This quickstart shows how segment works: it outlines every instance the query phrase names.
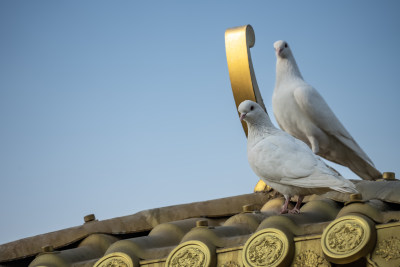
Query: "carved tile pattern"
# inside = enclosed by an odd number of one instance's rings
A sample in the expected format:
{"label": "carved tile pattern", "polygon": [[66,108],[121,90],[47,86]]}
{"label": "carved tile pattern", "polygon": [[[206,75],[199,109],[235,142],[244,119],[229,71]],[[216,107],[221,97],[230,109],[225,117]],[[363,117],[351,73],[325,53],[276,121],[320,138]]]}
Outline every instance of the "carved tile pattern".
{"label": "carved tile pattern", "polygon": [[206,256],[203,251],[197,248],[189,247],[188,248],[181,250],[183,251],[178,251],[176,255],[172,258],[171,262],[171,266],[174,267],[185,267],[189,266],[194,267],[200,267],[205,266],[205,260]]}
{"label": "carved tile pattern", "polygon": [[400,258],[400,240],[396,237],[390,237],[392,238],[386,240],[382,240],[378,245],[375,254],[380,256],[387,261]]}
{"label": "carved tile pattern", "polygon": [[219,266],[221,267],[240,267],[242,266],[238,264],[238,263],[234,261],[230,261],[225,263],[221,265]]}
{"label": "carved tile pattern", "polygon": [[117,258],[113,258],[111,259],[106,261],[102,264],[99,266],[104,267],[128,267],[128,264],[121,259]]}
{"label": "carved tile pattern", "polygon": [[356,248],[362,241],[364,237],[364,229],[358,223],[345,221],[340,223],[334,227],[330,231],[330,233],[327,238],[328,244],[329,249],[334,252],[343,254],[344,253],[348,253]]}
{"label": "carved tile pattern", "polygon": [[277,261],[283,252],[283,243],[280,239],[276,237],[271,235],[267,235],[262,238],[255,240],[248,250],[248,260],[256,265],[267,266],[272,264]]}
{"label": "carved tile pattern", "polygon": [[310,250],[307,250],[296,257],[294,261],[293,267],[330,267],[331,265],[325,258],[321,256]]}

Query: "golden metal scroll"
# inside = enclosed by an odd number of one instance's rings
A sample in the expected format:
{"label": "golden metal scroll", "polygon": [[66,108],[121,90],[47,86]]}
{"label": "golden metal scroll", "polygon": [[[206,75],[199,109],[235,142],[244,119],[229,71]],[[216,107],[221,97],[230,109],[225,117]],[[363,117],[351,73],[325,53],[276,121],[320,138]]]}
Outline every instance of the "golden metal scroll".
{"label": "golden metal scroll", "polygon": [[[255,34],[251,25],[247,25],[243,26],[230,28],[225,31],[225,44],[227,61],[228,67],[232,90],[236,105],[236,109],[243,100],[251,100],[257,102],[265,111],[266,109],[261,96],[256,79],[251,58],[250,49],[255,43]],[[261,179],[255,187],[255,192],[260,191],[268,191],[270,189]],[[247,124],[242,120],[242,126],[247,137]]]}
{"label": "golden metal scroll", "polygon": [[[225,33],[225,44],[228,67],[232,90],[237,108],[241,102],[245,100],[251,100],[256,102],[262,106],[265,111],[265,108],[257,83],[251,59],[250,48],[254,46],[255,42],[255,36],[254,31],[251,25],[241,26],[227,29]],[[241,122],[246,135],[247,137],[247,126],[245,122]]]}

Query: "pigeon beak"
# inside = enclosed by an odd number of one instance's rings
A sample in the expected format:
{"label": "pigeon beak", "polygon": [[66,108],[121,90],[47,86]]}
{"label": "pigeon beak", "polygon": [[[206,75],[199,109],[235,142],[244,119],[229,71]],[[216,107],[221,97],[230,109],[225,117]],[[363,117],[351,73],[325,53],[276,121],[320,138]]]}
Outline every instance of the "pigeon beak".
{"label": "pigeon beak", "polygon": [[283,50],[283,48],[277,48],[276,51],[276,52],[279,56]]}
{"label": "pigeon beak", "polygon": [[240,115],[240,121],[243,121],[246,115],[246,113],[244,113]]}

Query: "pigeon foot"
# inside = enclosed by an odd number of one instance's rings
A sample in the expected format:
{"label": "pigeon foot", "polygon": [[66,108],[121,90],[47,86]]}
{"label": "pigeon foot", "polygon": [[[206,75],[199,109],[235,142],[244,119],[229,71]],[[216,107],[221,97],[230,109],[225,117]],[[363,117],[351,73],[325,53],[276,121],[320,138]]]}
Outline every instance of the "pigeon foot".
{"label": "pigeon foot", "polygon": [[288,213],[293,214],[299,214],[300,212],[301,211],[297,208],[293,208],[293,209],[288,211]]}
{"label": "pigeon foot", "polygon": [[280,212],[280,214],[287,214],[285,213],[291,212],[286,208],[287,209],[283,208],[282,209]]}

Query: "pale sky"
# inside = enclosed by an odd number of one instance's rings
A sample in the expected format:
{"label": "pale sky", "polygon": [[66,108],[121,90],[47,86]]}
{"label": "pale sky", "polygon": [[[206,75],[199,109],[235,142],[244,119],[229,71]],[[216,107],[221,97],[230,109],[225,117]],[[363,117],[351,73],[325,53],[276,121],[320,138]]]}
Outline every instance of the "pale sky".
{"label": "pale sky", "polygon": [[[304,78],[318,90],[347,129],[380,170],[396,172],[400,178],[399,152],[400,148],[399,136],[400,44],[400,1],[394,1],[205,1],[32,1],[2,0],[0,4],[0,201],[0,244],[26,237],[80,225],[85,215],[94,213],[99,220],[128,215],[147,209],[251,193],[258,179],[249,167],[246,154],[246,139],[238,118],[231,90],[225,54],[224,32],[228,28],[251,23],[256,35],[256,44],[251,50],[256,77],[265,103],[272,116],[271,98],[275,80],[275,56],[272,43],[282,39],[289,42]],[[347,178],[357,178],[350,170],[332,164]]]}

